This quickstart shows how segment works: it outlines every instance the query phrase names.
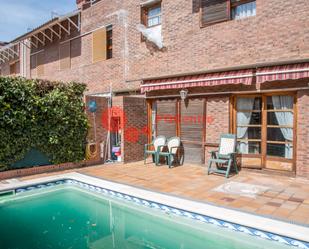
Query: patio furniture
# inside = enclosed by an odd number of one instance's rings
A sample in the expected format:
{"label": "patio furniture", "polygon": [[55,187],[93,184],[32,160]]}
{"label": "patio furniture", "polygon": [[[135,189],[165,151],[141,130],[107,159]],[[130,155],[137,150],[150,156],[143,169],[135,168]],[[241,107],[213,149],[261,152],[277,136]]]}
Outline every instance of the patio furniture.
{"label": "patio furniture", "polygon": [[165,147],[167,148],[167,151],[165,151],[159,147],[157,155],[156,165],[160,164],[159,163],[160,157],[164,157],[166,159],[170,169],[172,165],[172,161],[175,161],[177,157],[178,150],[179,150],[181,146],[181,142],[179,137],[172,137],[168,139],[167,144],[166,146],[161,146],[162,148]]}
{"label": "patio furniture", "polygon": [[145,144],[144,153],[144,164],[146,164],[146,160],[148,155],[152,155],[153,161],[154,162],[156,163],[157,161],[157,155],[158,149],[162,149],[164,145],[165,147],[166,141],[166,137],[164,136],[159,136],[155,138],[151,144]]}
{"label": "patio furniture", "polygon": [[[213,173],[225,174],[225,177],[228,178],[230,173],[231,168],[232,164],[234,168],[236,173],[238,173],[237,165],[236,160],[236,135],[232,134],[223,134],[222,136],[221,134],[219,149],[218,151],[211,151],[211,158],[209,159],[208,166],[208,174],[215,172]],[[213,163],[215,163],[216,168],[212,168]]]}

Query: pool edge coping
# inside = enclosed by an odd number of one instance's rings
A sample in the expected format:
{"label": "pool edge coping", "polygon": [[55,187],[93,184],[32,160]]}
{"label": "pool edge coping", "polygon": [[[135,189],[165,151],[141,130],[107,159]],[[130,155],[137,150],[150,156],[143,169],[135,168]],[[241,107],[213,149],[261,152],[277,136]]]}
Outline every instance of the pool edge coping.
{"label": "pool edge coping", "polygon": [[[299,242],[298,248],[309,248],[309,227],[303,226],[269,218],[248,213],[224,207],[216,206],[202,202],[200,202],[149,190],[107,180],[75,172],[68,173],[44,177],[29,180],[10,183],[4,187],[0,187],[0,192],[22,188],[43,183],[53,182],[59,180],[73,180],[109,190],[122,194],[131,196],[150,201],[166,207],[166,206],[194,214],[198,214],[213,218],[214,220],[218,220],[233,224],[251,228],[259,232],[266,232]],[[306,247],[300,246],[304,241]],[[279,238],[273,240],[278,242]],[[289,244],[292,246],[297,246],[295,245]]]}

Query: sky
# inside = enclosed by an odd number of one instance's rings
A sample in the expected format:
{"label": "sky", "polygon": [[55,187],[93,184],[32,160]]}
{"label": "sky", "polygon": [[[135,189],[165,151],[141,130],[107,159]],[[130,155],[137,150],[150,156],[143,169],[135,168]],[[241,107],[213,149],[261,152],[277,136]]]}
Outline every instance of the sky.
{"label": "sky", "polygon": [[0,0],[0,41],[4,41],[8,42],[21,35],[51,19],[53,11],[61,15],[74,11],[76,8],[76,0]]}

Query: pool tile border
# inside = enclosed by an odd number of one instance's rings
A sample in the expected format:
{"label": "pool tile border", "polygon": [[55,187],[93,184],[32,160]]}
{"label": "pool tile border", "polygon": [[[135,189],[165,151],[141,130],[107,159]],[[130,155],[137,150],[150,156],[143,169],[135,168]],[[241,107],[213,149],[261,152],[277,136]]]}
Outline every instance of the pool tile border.
{"label": "pool tile border", "polygon": [[23,187],[14,189],[16,194],[17,194],[33,190],[42,189],[64,184],[77,186],[83,188],[87,190],[108,196],[114,198],[128,201],[143,206],[156,209],[166,213],[173,214],[177,216],[185,217],[199,222],[211,224],[224,228],[235,231],[244,233],[253,236],[277,242],[298,248],[305,249],[309,249],[309,243],[303,241],[292,239],[291,238],[267,232],[250,227],[241,225],[234,223],[228,222],[208,216],[199,214],[182,209],[176,208],[156,202],[144,199],[108,189],[100,187],[80,181],[71,179],[65,179],[61,180],[57,180],[38,184],[30,185]]}

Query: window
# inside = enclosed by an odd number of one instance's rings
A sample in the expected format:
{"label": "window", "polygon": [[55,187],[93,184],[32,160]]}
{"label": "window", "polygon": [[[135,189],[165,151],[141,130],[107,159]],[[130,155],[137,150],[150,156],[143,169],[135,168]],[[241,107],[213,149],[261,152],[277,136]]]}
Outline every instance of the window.
{"label": "window", "polygon": [[10,65],[10,75],[15,75],[16,73],[16,65],[17,64],[13,63],[11,64]]}
{"label": "window", "polygon": [[294,135],[295,131],[294,122],[294,102],[295,96],[292,94],[267,94],[243,96],[238,96],[235,101],[235,133],[237,134],[238,152],[251,160],[254,158],[261,158],[261,166],[266,168],[289,171],[293,170],[293,165],[295,140]]}
{"label": "window", "polygon": [[162,24],[161,23],[161,5],[157,5],[157,6],[152,7],[148,9],[147,22],[147,27],[151,27]]}
{"label": "window", "polygon": [[267,155],[281,157],[289,159],[293,159],[293,127],[294,119],[293,104],[294,100],[293,96],[288,96],[282,95],[278,96],[274,95],[275,96],[268,96],[266,105],[267,109]]}
{"label": "window", "polygon": [[205,26],[220,22],[226,21],[232,19],[241,19],[257,15],[256,14],[256,0],[201,0],[201,6],[200,4],[201,12],[201,26]]}
{"label": "window", "polygon": [[37,57],[35,53],[34,55],[30,55],[30,74],[31,78],[37,77],[36,76],[37,60]]}
{"label": "window", "polygon": [[237,118],[236,116],[237,124],[237,131],[238,147],[238,151],[243,154],[261,154],[261,137],[262,115],[262,97],[238,97],[237,100]]}
{"label": "window", "polygon": [[14,76],[18,74],[19,74],[19,68],[20,70],[19,66],[20,67],[19,61],[16,61],[10,64],[10,75]]}
{"label": "window", "polygon": [[107,39],[106,43],[107,47],[106,49],[107,53],[106,57],[108,58],[106,59],[111,59],[113,55],[113,35],[112,26],[108,26],[107,29],[106,39]]}
{"label": "window", "polygon": [[71,68],[71,64],[70,47],[71,47],[70,40],[59,45],[59,56],[60,70],[70,69]]}
{"label": "window", "polygon": [[37,77],[41,77],[44,76],[45,70],[44,71],[45,57],[45,53],[43,52],[39,52],[41,53],[36,54],[37,59],[36,57],[37,66],[36,64],[37,68],[36,68],[37,73]]}
{"label": "window", "polygon": [[148,28],[156,26],[161,24],[161,3],[150,6],[147,6],[142,8],[142,23]]}
{"label": "window", "polygon": [[101,28],[97,30],[95,30],[92,34],[92,57],[93,63],[112,58],[112,38],[113,40],[112,26],[108,26],[108,27]]}
{"label": "window", "polygon": [[236,20],[245,18],[249,17],[257,15],[256,14],[256,1],[249,1],[247,0],[243,1],[239,0],[236,0],[232,1],[232,19],[236,19]]}

